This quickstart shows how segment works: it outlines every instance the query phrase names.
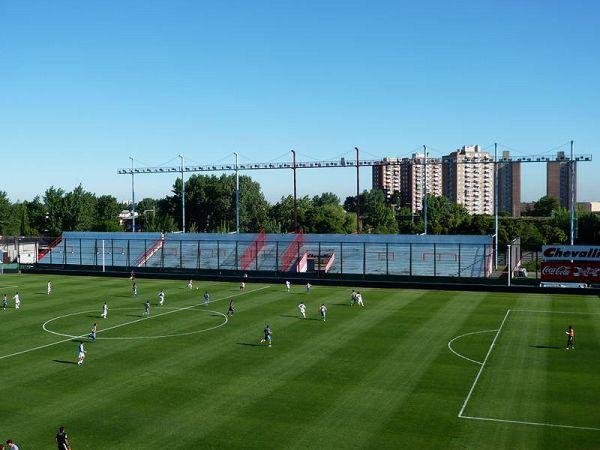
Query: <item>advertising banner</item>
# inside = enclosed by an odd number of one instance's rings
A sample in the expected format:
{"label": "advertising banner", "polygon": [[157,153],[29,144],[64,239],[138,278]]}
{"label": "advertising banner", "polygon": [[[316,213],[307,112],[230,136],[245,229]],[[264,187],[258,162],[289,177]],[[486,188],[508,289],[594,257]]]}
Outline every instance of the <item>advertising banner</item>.
{"label": "advertising banner", "polygon": [[572,282],[600,284],[600,262],[588,262],[553,261],[549,262],[541,262],[541,281]]}
{"label": "advertising banner", "polygon": [[557,245],[542,246],[543,261],[558,261],[560,260],[567,261],[571,260],[576,261],[595,261],[600,262],[600,246],[579,246]]}

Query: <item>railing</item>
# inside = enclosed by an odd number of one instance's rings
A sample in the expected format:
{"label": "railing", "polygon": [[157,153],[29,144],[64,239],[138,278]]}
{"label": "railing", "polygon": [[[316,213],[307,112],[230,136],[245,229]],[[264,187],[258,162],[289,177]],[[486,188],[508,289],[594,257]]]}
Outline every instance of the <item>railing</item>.
{"label": "railing", "polygon": [[60,243],[62,239],[62,235],[58,237],[53,241],[44,249],[39,251],[38,254],[37,260],[39,261],[45,256],[56,246]]}
{"label": "railing", "polygon": [[253,261],[257,258],[259,252],[261,251],[265,244],[266,238],[266,233],[264,228],[258,235],[255,239],[246,249],[242,255],[241,260],[240,266],[241,270],[247,270],[250,266]]}
{"label": "railing", "polygon": [[289,245],[282,255],[281,260],[280,270],[285,272],[290,270],[295,259],[299,257],[300,249],[304,242],[304,235],[301,230]]}
{"label": "railing", "polygon": [[140,267],[146,263],[154,254],[163,247],[164,243],[164,237],[161,237],[136,260],[136,267]]}

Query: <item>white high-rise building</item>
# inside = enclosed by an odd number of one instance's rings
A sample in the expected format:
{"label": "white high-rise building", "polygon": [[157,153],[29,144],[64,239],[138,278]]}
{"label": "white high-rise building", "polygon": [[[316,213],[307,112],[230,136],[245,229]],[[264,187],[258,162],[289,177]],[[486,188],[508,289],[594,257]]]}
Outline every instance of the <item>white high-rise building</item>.
{"label": "white high-rise building", "polygon": [[480,145],[466,146],[448,155],[443,157],[443,194],[451,200],[464,206],[470,214],[486,214],[493,215],[494,211],[494,165],[493,158],[489,153],[481,151]]}

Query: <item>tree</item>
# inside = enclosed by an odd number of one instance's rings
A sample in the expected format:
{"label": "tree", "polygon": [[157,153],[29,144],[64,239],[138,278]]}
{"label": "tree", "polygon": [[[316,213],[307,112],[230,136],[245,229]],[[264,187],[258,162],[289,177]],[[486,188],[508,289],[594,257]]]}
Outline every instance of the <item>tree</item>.
{"label": "tree", "polygon": [[118,221],[118,215],[120,211],[120,206],[114,196],[108,195],[102,195],[96,199],[95,212],[95,218],[93,228],[96,231],[121,231],[122,229]]}
{"label": "tree", "polygon": [[453,202],[444,196],[438,196],[428,195],[428,233],[435,234],[457,234],[462,227],[468,226],[471,220],[467,211],[463,206]]}
{"label": "tree", "polygon": [[534,203],[534,206],[531,215],[537,217],[548,217],[552,216],[553,212],[560,210],[560,204],[559,200],[553,197],[549,196],[542,196],[538,201]]}
{"label": "tree", "polygon": [[45,207],[47,212],[46,219],[46,227],[50,235],[57,236],[61,234],[63,230],[63,218],[65,206],[64,203],[64,191],[59,188],[55,188],[52,186],[46,190],[43,198]]}

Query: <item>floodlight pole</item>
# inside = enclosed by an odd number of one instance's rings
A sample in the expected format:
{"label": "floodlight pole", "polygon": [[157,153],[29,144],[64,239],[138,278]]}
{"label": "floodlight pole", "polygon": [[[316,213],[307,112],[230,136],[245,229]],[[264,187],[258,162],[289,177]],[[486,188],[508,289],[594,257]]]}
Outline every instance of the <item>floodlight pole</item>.
{"label": "floodlight pole", "polygon": [[511,244],[508,244],[507,247],[507,286],[511,286],[512,271],[511,256]]}
{"label": "floodlight pole", "polygon": [[576,195],[575,191],[576,187],[575,176],[574,146],[574,141],[572,139],[570,142],[570,162],[569,166],[570,172],[570,245],[574,245],[575,227],[575,209]]}
{"label": "floodlight pole", "polygon": [[357,234],[360,234],[360,186],[359,163],[359,148],[355,146],[356,158],[356,223],[356,230]]}
{"label": "floodlight pole", "polygon": [[292,160],[293,179],[294,213],[294,233],[298,233],[298,221],[297,200],[297,179],[296,168],[297,170],[296,161],[296,154],[295,150],[291,150],[293,161]]}
{"label": "floodlight pole", "polygon": [[427,149],[426,145],[423,145],[424,155],[424,190],[423,188],[424,196],[423,202],[424,224],[424,235],[428,234],[427,233],[428,218],[427,205]]}
{"label": "floodlight pole", "polygon": [[132,156],[128,156],[131,161],[132,171],[131,177],[132,175],[132,208],[131,212],[132,216],[132,232],[135,232],[135,223],[136,225],[135,218],[135,198],[134,177],[134,159]]}
{"label": "floodlight pole", "polygon": [[184,169],[184,156],[180,154],[178,155],[181,160],[181,167],[182,189],[182,232],[185,233],[185,190]]}
{"label": "floodlight pole", "polygon": [[240,232],[240,216],[239,193],[239,182],[238,159],[238,153],[234,151],[235,159],[235,165],[236,187],[236,233],[239,234]]}
{"label": "floodlight pole", "polygon": [[494,269],[497,270],[498,266],[498,247],[499,225],[499,201],[498,197],[499,193],[498,165],[497,147],[497,143],[494,143],[494,208],[495,229],[494,248]]}

